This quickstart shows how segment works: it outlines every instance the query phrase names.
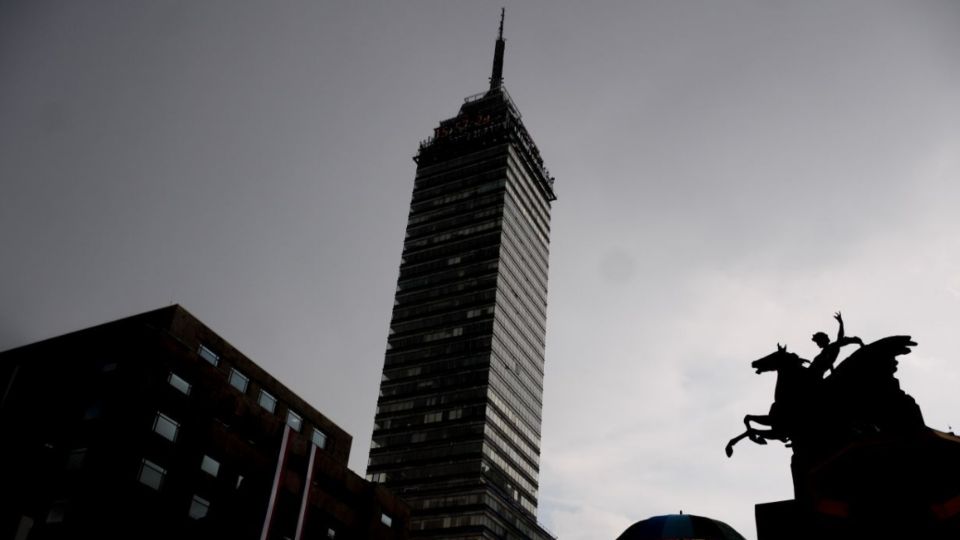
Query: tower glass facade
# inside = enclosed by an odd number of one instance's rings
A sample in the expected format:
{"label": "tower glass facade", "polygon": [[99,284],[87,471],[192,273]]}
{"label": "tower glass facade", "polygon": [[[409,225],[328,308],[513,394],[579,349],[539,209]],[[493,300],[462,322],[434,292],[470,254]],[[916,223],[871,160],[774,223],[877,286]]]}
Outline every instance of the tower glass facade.
{"label": "tower glass facade", "polygon": [[554,199],[553,181],[501,80],[504,43],[501,25],[489,91],[467,98],[456,117],[442,121],[432,136],[421,144],[392,318],[368,466],[368,477],[385,485],[412,505],[412,536],[454,538],[550,538],[536,522],[551,204]]}

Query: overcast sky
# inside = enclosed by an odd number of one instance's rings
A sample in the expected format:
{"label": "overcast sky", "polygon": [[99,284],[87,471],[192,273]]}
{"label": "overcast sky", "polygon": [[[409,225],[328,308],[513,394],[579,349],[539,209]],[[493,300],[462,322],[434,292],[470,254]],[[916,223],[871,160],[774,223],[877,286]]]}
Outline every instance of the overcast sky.
{"label": "overcast sky", "polygon": [[[678,511],[716,517],[754,539],[753,504],[792,497],[787,448],[741,444],[732,460],[723,455],[725,441],[740,431],[744,413],[764,414],[772,398],[774,375],[755,376],[748,364],[784,343],[808,359],[815,354],[812,331],[836,332],[832,312],[843,310],[848,332],[869,341],[894,333],[912,334],[920,346],[901,363],[899,377],[936,429],[960,428],[960,19],[960,2],[736,1],[555,2],[507,2],[505,82],[555,178],[539,519],[563,539],[613,538],[635,520]],[[440,120],[455,115],[463,98],[486,88],[501,2],[141,1],[4,1],[0,7],[0,350],[178,302],[353,435],[352,469],[364,472],[415,165],[410,158]]]}

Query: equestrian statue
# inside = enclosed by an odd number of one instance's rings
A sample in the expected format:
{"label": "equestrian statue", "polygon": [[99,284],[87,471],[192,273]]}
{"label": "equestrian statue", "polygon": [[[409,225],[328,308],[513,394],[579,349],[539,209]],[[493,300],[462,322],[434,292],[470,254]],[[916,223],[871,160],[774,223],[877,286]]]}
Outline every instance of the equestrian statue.
{"label": "equestrian statue", "polygon": [[[744,417],[745,431],[729,441],[725,449],[728,456],[732,456],[734,445],[746,438],[758,444],[766,444],[768,440],[778,440],[793,448],[795,453],[823,453],[842,445],[859,434],[921,429],[924,425],[921,411],[912,398],[901,390],[895,376],[898,356],[908,354],[915,345],[910,336],[890,336],[865,345],[861,338],[845,336],[842,315],[835,313],[839,328],[837,339],[832,343],[824,332],[818,332],[811,337],[821,350],[813,361],[805,360],[778,343],[776,352],[752,362],[757,373],[776,372],[777,378],[773,403],[767,415],[748,415]],[[839,365],[835,367],[841,348],[853,344],[860,346]]]}
{"label": "equestrian statue", "polygon": [[[756,505],[758,540],[838,540],[886,538],[922,538],[926,540],[955,540],[960,537],[960,436],[927,427],[916,401],[902,390],[895,376],[899,357],[909,354],[916,344],[908,335],[895,335],[867,343],[857,337],[846,337],[841,313],[834,314],[840,329],[834,342],[822,331],[812,336],[820,352],[809,362],[778,343],[776,351],[751,363],[758,374],[774,372],[777,376],[773,402],[767,415],[745,415],[745,431],[728,442],[724,451],[732,457],[735,445],[745,438],[762,445],[776,439],[792,449],[791,468],[795,499]],[[854,350],[838,363],[843,348]]]}

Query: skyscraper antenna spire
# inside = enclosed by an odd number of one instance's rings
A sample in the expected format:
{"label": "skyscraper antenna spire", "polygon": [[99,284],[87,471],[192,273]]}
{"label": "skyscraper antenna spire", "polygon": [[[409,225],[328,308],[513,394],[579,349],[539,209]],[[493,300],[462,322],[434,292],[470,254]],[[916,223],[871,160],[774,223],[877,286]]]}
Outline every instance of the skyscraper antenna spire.
{"label": "skyscraper antenna spire", "polygon": [[503,62],[505,45],[505,41],[503,37],[503,30],[505,14],[505,8],[502,8],[498,36],[495,47],[495,54],[492,73],[490,80],[490,91],[501,89],[503,80]]}
{"label": "skyscraper antenna spire", "polygon": [[505,7],[501,7],[501,17],[499,27],[498,39],[501,40],[503,39],[503,32],[505,13]]}

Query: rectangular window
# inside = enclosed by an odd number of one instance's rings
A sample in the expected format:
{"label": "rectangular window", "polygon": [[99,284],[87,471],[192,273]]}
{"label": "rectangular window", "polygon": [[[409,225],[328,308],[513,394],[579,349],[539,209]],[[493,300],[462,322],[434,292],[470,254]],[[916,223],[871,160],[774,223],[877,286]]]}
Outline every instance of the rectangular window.
{"label": "rectangular window", "polygon": [[66,469],[69,470],[75,470],[80,469],[83,465],[87,451],[87,448],[77,448],[70,451],[67,456]]}
{"label": "rectangular window", "polygon": [[249,382],[249,378],[241,373],[237,370],[235,368],[231,368],[229,380],[230,385],[237,389],[242,393],[246,392],[247,387]]}
{"label": "rectangular window", "polygon": [[198,353],[201,357],[214,366],[218,366],[219,362],[219,356],[211,350],[205,346],[201,344],[198,349]]}
{"label": "rectangular window", "polygon": [[210,502],[207,500],[195,494],[192,499],[189,511],[189,516],[193,519],[200,519],[205,518],[209,510]]}
{"label": "rectangular window", "polygon": [[172,372],[171,371],[168,377],[168,381],[169,385],[184,394],[189,396],[191,389],[191,385],[184,379]]}
{"label": "rectangular window", "polygon": [[302,419],[299,415],[292,411],[288,410],[287,419],[287,424],[295,431],[299,432],[302,428]]}
{"label": "rectangular window", "polygon": [[30,532],[34,524],[34,520],[30,517],[25,515],[21,515],[17,529],[15,534],[12,540],[27,540]]}
{"label": "rectangular window", "polygon": [[153,427],[153,431],[163,437],[172,442],[175,442],[177,437],[180,423],[158,411],[155,417]]}
{"label": "rectangular window", "polygon": [[258,402],[260,406],[269,412],[274,413],[277,400],[271,395],[267,392],[263,390],[260,390]]}
{"label": "rectangular window", "polygon": [[141,483],[150,487],[156,490],[160,489],[163,483],[164,478],[167,472],[164,468],[153,462],[146,459],[142,459],[141,465],[138,478]]}
{"label": "rectangular window", "polygon": [[220,462],[214,459],[207,455],[204,455],[202,459],[201,466],[201,470],[209,474],[214,477],[218,476],[220,466]]}
{"label": "rectangular window", "polygon": [[313,444],[317,446],[318,448],[323,449],[326,447],[327,439],[326,435],[322,432],[316,428],[313,428],[311,440]]}
{"label": "rectangular window", "polygon": [[67,500],[58,500],[53,503],[46,517],[45,522],[49,524],[63,523],[66,511]]}
{"label": "rectangular window", "polygon": [[381,516],[381,523],[386,526],[391,528],[392,524],[392,518],[388,515],[386,513],[382,513]]}

